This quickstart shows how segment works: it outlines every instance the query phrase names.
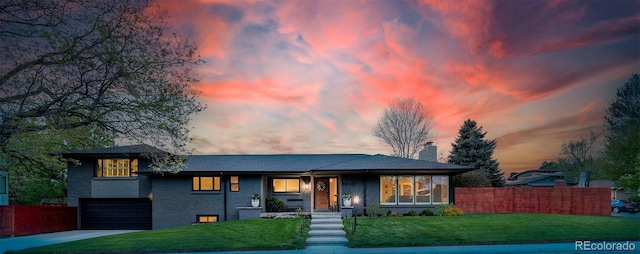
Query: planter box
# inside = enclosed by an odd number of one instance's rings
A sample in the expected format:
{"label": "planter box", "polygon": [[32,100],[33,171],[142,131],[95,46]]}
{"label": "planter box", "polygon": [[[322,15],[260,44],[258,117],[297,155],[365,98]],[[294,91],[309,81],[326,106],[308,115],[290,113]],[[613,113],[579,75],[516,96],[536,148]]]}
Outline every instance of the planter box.
{"label": "planter box", "polygon": [[239,212],[239,220],[250,219],[256,218],[260,218],[260,216],[262,208],[260,207],[237,207],[237,208]]}

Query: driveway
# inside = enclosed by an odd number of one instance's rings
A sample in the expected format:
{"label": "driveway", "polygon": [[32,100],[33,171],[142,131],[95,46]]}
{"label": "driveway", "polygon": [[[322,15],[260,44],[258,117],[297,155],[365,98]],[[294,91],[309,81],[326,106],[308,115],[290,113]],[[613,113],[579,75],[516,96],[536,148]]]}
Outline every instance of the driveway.
{"label": "driveway", "polygon": [[7,238],[0,238],[0,254],[10,250],[19,250],[47,245],[68,242],[97,237],[134,232],[139,230],[77,230],[71,231],[53,233]]}
{"label": "driveway", "polygon": [[626,212],[623,212],[619,213],[611,213],[611,216],[614,217],[619,217],[632,218],[636,218],[640,219],[640,213],[631,214],[631,213]]}

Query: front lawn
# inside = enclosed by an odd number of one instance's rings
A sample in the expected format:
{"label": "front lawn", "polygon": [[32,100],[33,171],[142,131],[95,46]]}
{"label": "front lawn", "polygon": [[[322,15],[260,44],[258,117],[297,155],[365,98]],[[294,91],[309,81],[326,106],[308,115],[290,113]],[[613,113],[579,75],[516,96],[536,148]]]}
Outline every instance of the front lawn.
{"label": "front lawn", "polygon": [[[578,240],[640,240],[640,220],[631,218],[545,214],[473,214],[461,216],[400,217],[358,217],[356,234],[348,230],[349,247],[385,247],[408,246],[433,246],[487,244],[514,243],[572,242]],[[345,226],[350,224],[345,220]]]}
{"label": "front lawn", "polygon": [[299,219],[257,219],[214,223],[138,232],[90,239],[29,249],[15,253],[71,253],[140,252],[188,252],[234,250],[269,250],[304,249],[307,230],[302,226],[303,220]]}

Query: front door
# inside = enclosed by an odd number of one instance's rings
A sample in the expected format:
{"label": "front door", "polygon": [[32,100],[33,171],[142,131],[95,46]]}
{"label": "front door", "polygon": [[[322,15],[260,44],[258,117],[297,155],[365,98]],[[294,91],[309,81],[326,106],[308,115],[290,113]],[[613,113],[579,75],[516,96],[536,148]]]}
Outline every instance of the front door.
{"label": "front door", "polygon": [[314,183],[315,193],[314,197],[315,203],[315,209],[318,210],[328,210],[329,208],[329,192],[330,194],[329,188],[330,190],[329,178],[315,178],[315,185]]}

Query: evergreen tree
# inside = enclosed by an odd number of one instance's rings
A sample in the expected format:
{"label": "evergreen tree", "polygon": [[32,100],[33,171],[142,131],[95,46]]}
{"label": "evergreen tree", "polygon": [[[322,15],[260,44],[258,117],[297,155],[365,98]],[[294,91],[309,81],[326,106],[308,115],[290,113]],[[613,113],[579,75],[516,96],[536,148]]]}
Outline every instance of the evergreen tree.
{"label": "evergreen tree", "polygon": [[469,166],[474,168],[485,175],[491,181],[491,185],[495,187],[499,187],[504,185],[503,173],[498,168],[499,164],[496,160],[492,158],[493,152],[497,144],[496,140],[485,140],[486,131],[484,133],[481,126],[478,127],[476,122],[468,118],[464,123],[459,131],[459,134],[454,143],[452,143],[452,150],[447,161],[450,163],[461,165]]}
{"label": "evergreen tree", "polygon": [[618,89],[614,100],[611,104],[606,113],[604,126],[605,128],[605,162],[602,169],[606,177],[617,182],[620,185],[629,188],[635,192],[640,188],[640,77],[637,73],[632,75],[624,85]]}

